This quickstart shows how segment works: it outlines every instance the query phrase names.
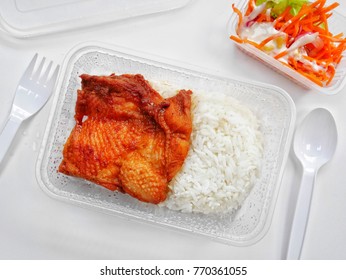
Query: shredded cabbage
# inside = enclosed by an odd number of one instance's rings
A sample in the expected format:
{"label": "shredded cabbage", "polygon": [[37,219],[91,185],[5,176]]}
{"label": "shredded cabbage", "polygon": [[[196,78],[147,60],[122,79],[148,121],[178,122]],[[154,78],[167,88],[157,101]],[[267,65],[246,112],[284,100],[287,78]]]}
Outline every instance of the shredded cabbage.
{"label": "shredded cabbage", "polygon": [[268,8],[271,8],[271,15],[276,18],[277,17],[285,11],[288,6],[290,6],[291,7],[290,12],[292,15],[296,15],[304,4],[308,2],[308,0],[256,0],[256,5],[261,5],[261,4],[266,2]]}

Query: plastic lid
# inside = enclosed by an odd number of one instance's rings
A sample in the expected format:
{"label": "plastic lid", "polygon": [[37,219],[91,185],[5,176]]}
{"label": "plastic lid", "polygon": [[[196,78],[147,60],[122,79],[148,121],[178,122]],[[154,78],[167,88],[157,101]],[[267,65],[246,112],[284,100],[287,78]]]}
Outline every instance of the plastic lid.
{"label": "plastic lid", "polygon": [[45,34],[99,24],[142,15],[166,11],[182,7],[186,5],[190,0],[30,0],[0,0],[0,28],[12,35],[16,37],[27,37]]}

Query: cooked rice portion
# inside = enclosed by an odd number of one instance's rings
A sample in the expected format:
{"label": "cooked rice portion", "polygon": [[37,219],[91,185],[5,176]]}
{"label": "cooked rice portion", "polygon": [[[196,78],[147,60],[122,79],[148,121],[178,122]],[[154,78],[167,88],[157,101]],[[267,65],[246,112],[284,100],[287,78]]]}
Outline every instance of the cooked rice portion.
{"label": "cooked rice portion", "polygon": [[[222,94],[207,95],[193,91],[193,131],[191,137],[192,141],[189,153],[182,168],[169,184],[170,190],[169,196],[161,205],[173,210],[177,210],[185,212],[195,212],[207,214],[212,213],[225,213],[239,208],[253,187],[259,175],[263,149],[263,141],[258,119],[250,110],[233,98]],[[168,87],[161,84],[158,90],[168,95],[170,91]]]}

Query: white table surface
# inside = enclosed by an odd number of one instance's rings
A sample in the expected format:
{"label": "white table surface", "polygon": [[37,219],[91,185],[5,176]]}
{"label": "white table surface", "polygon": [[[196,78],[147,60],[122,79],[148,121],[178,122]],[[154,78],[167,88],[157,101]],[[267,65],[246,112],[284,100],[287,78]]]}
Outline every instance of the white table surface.
{"label": "white table surface", "polygon": [[[232,77],[236,76],[273,84],[282,88],[288,92],[297,106],[297,125],[309,111],[317,107],[324,107],[330,110],[336,119],[339,136],[335,157],[319,171],[316,182],[302,255],[302,259],[346,259],[346,175],[345,171],[346,147],[346,87],[335,96],[324,96],[302,88],[239,51],[228,38],[227,25],[232,0],[193,0],[185,8],[170,12],[136,18],[91,28],[27,39],[16,39],[6,35],[0,35],[0,61],[1,93],[0,128],[5,123],[19,78],[35,51],[61,64],[69,49],[80,43],[91,40],[114,44],[182,61],[211,69],[220,74]],[[264,238],[254,245],[246,247],[233,247],[213,241],[128,220],[72,205],[51,198],[40,189],[35,176],[35,166],[51,105],[51,100],[40,112],[22,125],[6,159],[0,167],[0,259],[282,259],[285,255],[300,178],[300,169],[291,151],[286,167],[270,228]],[[346,1],[342,0],[339,12],[346,14]]]}

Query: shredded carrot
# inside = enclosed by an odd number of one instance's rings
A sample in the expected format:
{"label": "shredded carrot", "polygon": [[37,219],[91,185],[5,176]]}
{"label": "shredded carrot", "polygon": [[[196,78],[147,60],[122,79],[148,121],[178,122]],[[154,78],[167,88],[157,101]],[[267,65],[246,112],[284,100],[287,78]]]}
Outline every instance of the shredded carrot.
{"label": "shredded carrot", "polygon": [[237,28],[236,32],[239,37],[240,31],[240,30],[243,20],[243,16],[241,12],[238,8],[237,9],[233,3],[232,6],[232,7],[234,11],[238,16],[239,17],[238,22]]}
{"label": "shredded carrot", "polygon": [[286,51],[284,51],[274,56],[275,59],[279,59],[283,57],[289,53]]}
{"label": "shredded carrot", "polygon": [[[336,67],[340,62],[346,49],[346,39],[343,33],[333,35],[329,29],[328,20],[332,15],[332,11],[340,4],[336,2],[326,6],[326,0],[318,0],[304,4],[295,15],[291,15],[291,7],[287,7],[284,12],[275,18],[271,16],[269,10],[266,8],[253,19],[254,24],[259,24],[268,22],[272,22],[273,26],[279,33],[270,35],[258,43],[246,38],[241,37],[241,29],[246,27],[246,21],[255,8],[255,0],[250,0],[244,14],[232,4],[233,11],[238,15],[238,24],[236,28],[236,32],[237,36],[230,36],[231,39],[240,44],[244,43],[249,44],[263,51],[268,50],[268,48],[264,48],[266,44],[280,36],[284,38],[282,32],[287,34],[285,41],[286,45],[286,49],[278,53],[273,52],[271,55],[285,65],[295,70],[320,86],[325,86],[331,83],[336,71]],[[290,54],[290,45],[296,41],[299,37],[306,33],[313,34],[318,34],[318,39],[311,43],[307,43],[299,48],[305,48],[304,61],[301,61]]]}
{"label": "shredded carrot", "polygon": [[248,6],[246,12],[245,11],[245,16],[248,16],[253,10],[256,4],[255,5],[255,0],[249,0]]}
{"label": "shredded carrot", "polygon": [[316,59],[322,59],[326,54],[327,56],[327,49],[325,49],[318,53],[316,56],[313,57]]}
{"label": "shredded carrot", "polygon": [[334,78],[335,72],[335,68],[333,65],[332,67],[328,67],[329,69],[330,76],[326,84],[326,85],[330,84],[330,81],[331,83],[333,76]]}
{"label": "shredded carrot", "polygon": [[321,10],[321,14],[325,14],[330,11],[334,9],[338,6],[339,6],[339,3],[336,2],[330,5],[331,6],[326,7]]}
{"label": "shredded carrot", "polygon": [[243,43],[244,41],[238,37],[237,37],[233,35],[231,35],[230,38],[231,39],[238,43]]}
{"label": "shredded carrot", "polygon": [[259,44],[250,40],[246,39],[244,39],[244,42],[254,46],[255,47],[261,50],[261,48]]}
{"label": "shredded carrot", "polygon": [[321,34],[318,36],[323,37],[333,42],[346,42],[346,38],[340,38],[340,36],[331,36],[323,34]]}
{"label": "shredded carrot", "polygon": [[267,16],[266,14],[261,14],[257,17],[256,22],[267,22],[268,21]]}
{"label": "shredded carrot", "polygon": [[314,75],[310,73],[305,72],[305,71],[298,68],[299,69],[294,69],[302,75],[306,77],[317,84],[322,87],[323,86],[323,82]]}
{"label": "shredded carrot", "polygon": [[273,35],[272,35],[263,40],[259,45],[260,48],[264,47],[266,44],[280,36],[280,34],[278,33]]}
{"label": "shredded carrot", "polygon": [[280,22],[290,13],[290,9],[292,8],[288,7],[287,7],[284,12],[275,19],[275,22]]}

